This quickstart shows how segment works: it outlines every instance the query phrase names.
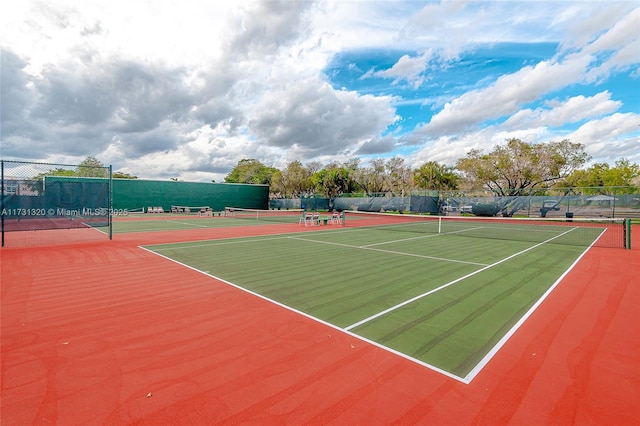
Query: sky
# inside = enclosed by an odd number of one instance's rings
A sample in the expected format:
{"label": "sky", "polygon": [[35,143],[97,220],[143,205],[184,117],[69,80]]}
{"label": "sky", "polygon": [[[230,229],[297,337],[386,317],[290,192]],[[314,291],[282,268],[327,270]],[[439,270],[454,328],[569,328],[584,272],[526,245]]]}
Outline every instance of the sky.
{"label": "sky", "polygon": [[373,159],[400,157],[412,169],[432,160],[451,167],[474,148],[488,152],[512,137],[534,144],[567,139],[584,145],[593,162],[613,164],[622,158],[640,164],[640,1],[530,1],[367,1],[238,1],[216,2],[208,0],[20,0],[0,5],[1,74],[0,87],[1,158],[75,165],[91,155],[115,170],[148,179],[221,182],[241,159],[253,159],[282,170],[292,161],[330,163],[360,158],[363,168]]}

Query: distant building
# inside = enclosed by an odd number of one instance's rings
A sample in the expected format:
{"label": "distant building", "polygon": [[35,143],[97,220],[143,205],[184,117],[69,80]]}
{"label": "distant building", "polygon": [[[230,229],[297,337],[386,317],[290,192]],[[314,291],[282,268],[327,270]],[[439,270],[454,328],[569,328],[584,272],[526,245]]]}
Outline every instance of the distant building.
{"label": "distant building", "polygon": [[5,176],[4,178],[2,192],[3,195],[16,195],[31,196],[35,196],[39,195],[36,189],[37,187],[31,179],[27,179],[14,177],[8,176],[10,177]]}

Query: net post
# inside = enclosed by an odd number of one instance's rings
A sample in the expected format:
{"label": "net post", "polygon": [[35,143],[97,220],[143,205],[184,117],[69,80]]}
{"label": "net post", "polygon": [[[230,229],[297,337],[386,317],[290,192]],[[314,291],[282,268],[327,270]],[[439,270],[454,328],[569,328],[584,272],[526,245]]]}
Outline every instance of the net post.
{"label": "net post", "polygon": [[631,228],[632,230],[631,224],[631,220],[632,219],[628,218],[625,221],[625,232],[626,236],[625,247],[629,250],[631,250]]}
{"label": "net post", "polygon": [[438,216],[438,234],[442,233],[441,232],[442,224],[442,217],[440,216]]}

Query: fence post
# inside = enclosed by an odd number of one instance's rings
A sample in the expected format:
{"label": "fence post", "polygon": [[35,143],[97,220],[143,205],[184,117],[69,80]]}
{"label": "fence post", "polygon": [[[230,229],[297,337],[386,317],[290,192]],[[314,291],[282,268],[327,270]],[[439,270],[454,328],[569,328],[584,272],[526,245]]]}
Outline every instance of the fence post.
{"label": "fence post", "polygon": [[612,204],[613,202],[612,213],[612,218],[615,218],[615,214],[616,198],[616,188],[614,185],[613,192],[613,197]]}
{"label": "fence post", "polygon": [[109,174],[108,205],[108,219],[109,235],[109,239],[112,240],[113,228],[113,188],[112,181],[113,183],[112,176],[112,165],[109,165]]}
{"label": "fence post", "polygon": [[5,243],[5,224],[4,205],[5,195],[6,189],[5,191],[4,172],[4,160],[0,160],[0,170],[1,168],[0,175],[1,173],[0,182],[1,182],[0,187],[0,205],[1,237],[1,247],[4,247]]}

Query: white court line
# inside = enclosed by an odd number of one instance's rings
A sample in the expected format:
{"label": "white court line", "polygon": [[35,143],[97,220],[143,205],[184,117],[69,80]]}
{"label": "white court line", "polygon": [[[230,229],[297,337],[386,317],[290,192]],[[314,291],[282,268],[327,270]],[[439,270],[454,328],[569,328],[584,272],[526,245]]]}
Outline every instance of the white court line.
{"label": "white court line", "polygon": [[497,352],[505,345],[508,340],[522,325],[533,313],[559,284],[564,278],[578,263],[582,258],[596,243],[606,231],[605,228],[600,234],[580,255],[558,279],[554,283],[533,305],[496,344],[470,372],[462,379],[466,383],[470,383],[476,376],[490,361]]}
{"label": "white court line", "polygon": [[398,304],[344,328],[347,331],[357,327],[389,313],[420,299],[439,291],[477,274],[503,263],[511,259],[547,243],[568,233],[576,229],[578,229],[574,227],[563,233],[553,237],[526,249],[509,256],[499,261],[484,267],[441,286],[419,295]]}
{"label": "white court line", "polygon": [[[218,246],[234,244],[257,242],[286,239],[288,234],[281,234],[283,235],[271,238],[264,238],[260,236],[240,237],[233,238],[230,242],[230,239],[208,240],[213,242],[198,244],[198,242],[192,242],[192,245],[183,245],[187,243],[173,243],[150,245],[144,247],[154,247],[153,251],[159,251],[174,250],[195,248],[211,246]],[[175,247],[159,247],[163,245],[172,245]]]}
{"label": "white court line", "polygon": [[[118,232],[119,234],[126,233],[130,233],[151,232],[161,232],[172,231],[170,230],[166,230],[154,228],[147,228],[141,227],[143,228],[137,228],[136,230],[123,232]],[[201,225],[172,220],[163,220],[166,222],[179,224],[183,225],[187,225],[192,227],[209,228],[214,228],[207,225]],[[118,222],[121,223],[128,223],[126,222]]]}
{"label": "white court line", "polygon": [[191,226],[196,227],[208,228],[210,226],[205,225],[201,225],[189,223],[179,221],[169,220],[165,220],[165,221],[170,223],[174,223]]}
{"label": "white court line", "polygon": [[386,253],[399,255],[404,256],[416,257],[425,259],[429,259],[441,261],[457,263],[468,264],[476,266],[486,266],[486,264],[466,261],[422,255],[410,253],[402,252],[380,249],[372,248],[369,246],[359,246],[340,243],[331,242],[309,239],[302,238],[298,237],[287,237],[291,239],[314,243],[323,244],[334,245],[343,247],[367,250]]}
{"label": "white court line", "polygon": [[407,241],[417,239],[436,237],[442,235],[447,235],[459,233],[476,230],[484,228],[482,227],[475,227],[477,228],[472,228],[456,231],[448,232],[433,234],[422,236],[407,238],[396,240],[382,242],[376,243],[360,246],[360,248],[366,248],[374,246]]}
{"label": "white court line", "polygon": [[374,341],[368,339],[364,337],[321,319],[265,296],[224,279],[211,274],[156,252],[140,245],[139,248],[152,254],[158,256],[187,268],[205,275],[237,289],[252,295],[317,322],[335,330],[349,335],[354,338],[380,348],[422,366],[430,369],[448,377],[464,383],[464,379],[438,367],[432,365]]}
{"label": "white court line", "polygon": [[[109,235],[108,232],[103,231],[102,229],[98,229],[97,227],[89,226],[88,227],[95,229],[95,230],[108,236]],[[112,230],[113,232],[113,229]]]}
{"label": "white court line", "polygon": [[[224,244],[231,244],[235,243],[268,240],[273,240],[286,238],[293,233],[290,232],[283,233],[262,235],[256,235],[232,237],[216,239],[202,240],[195,240],[173,243],[147,244],[143,247],[154,247],[154,250],[174,250],[180,248],[186,248],[201,247],[213,245],[223,244],[222,241],[227,240],[233,240],[228,242],[224,242]],[[329,229],[323,232],[339,233],[344,232],[352,232],[356,231],[355,227],[350,229]],[[311,231],[309,232],[300,232],[298,235],[316,234],[316,231]],[[180,247],[156,248],[157,247],[166,246],[167,245],[181,245]],[[150,231],[164,232],[165,231],[155,229]],[[205,241],[211,241],[211,243],[201,244]],[[192,243],[193,245],[186,246],[187,243]],[[275,238],[263,238],[268,236]],[[129,231],[132,232],[139,232],[137,231]]]}

